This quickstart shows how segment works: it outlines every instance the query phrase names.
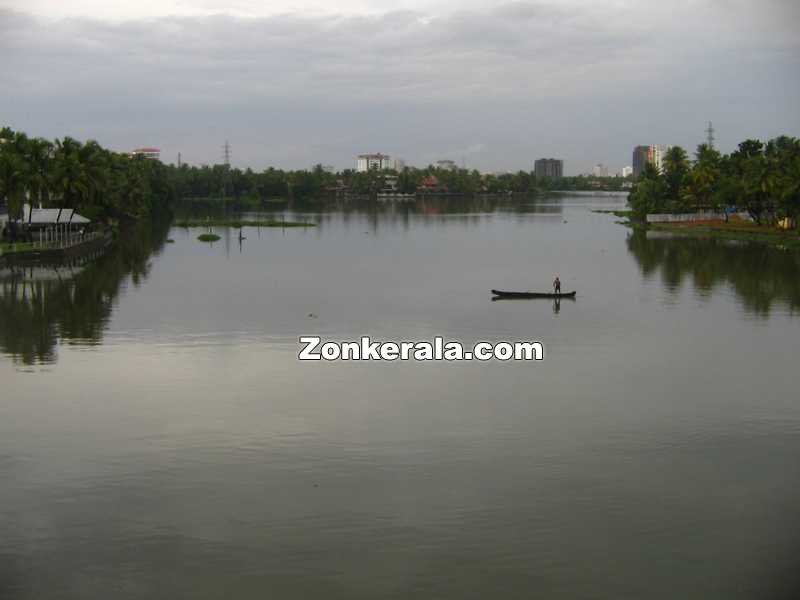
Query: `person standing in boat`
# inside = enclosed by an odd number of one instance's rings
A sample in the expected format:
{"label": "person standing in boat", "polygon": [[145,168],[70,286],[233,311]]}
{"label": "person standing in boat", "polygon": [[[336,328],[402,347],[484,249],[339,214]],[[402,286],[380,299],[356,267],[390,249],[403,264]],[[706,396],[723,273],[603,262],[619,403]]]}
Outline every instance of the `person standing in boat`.
{"label": "person standing in boat", "polygon": [[554,293],[559,294],[561,293],[561,284],[560,280],[558,276],[556,276],[553,282]]}

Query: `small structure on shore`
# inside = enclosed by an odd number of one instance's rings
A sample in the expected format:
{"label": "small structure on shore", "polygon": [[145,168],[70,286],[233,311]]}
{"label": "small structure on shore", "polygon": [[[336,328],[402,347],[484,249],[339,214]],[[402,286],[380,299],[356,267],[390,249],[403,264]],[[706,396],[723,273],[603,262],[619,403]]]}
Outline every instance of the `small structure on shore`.
{"label": "small structure on shore", "polygon": [[14,219],[8,218],[0,229],[7,241],[54,242],[62,244],[69,244],[77,242],[86,232],[92,222],[87,218],[79,214],[73,208],[36,208],[25,202],[20,218]]}
{"label": "small structure on shore", "polygon": [[84,227],[91,223],[89,219],[80,215],[73,208],[42,208],[41,206],[35,208],[26,203],[23,207],[23,211],[22,218],[17,221],[27,226],[32,229],[38,229],[66,225],[72,227]]}

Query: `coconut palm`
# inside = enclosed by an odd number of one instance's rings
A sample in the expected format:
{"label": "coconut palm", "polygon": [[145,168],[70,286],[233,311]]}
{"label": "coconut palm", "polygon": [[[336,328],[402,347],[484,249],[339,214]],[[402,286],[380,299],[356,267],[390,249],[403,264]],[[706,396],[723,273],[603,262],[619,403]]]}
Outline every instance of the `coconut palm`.
{"label": "coconut palm", "polygon": [[76,207],[89,197],[89,185],[80,154],[81,144],[72,138],[67,137],[62,140],[56,140],[53,164],[50,179],[50,183],[53,194],[53,201],[56,206],[63,207]]}
{"label": "coconut palm", "polygon": [[49,175],[52,163],[54,149],[52,143],[42,138],[31,138],[27,144],[27,150],[24,157],[28,166],[28,180],[27,180],[29,195],[31,202],[37,202],[47,205],[49,202]]}
{"label": "coconut palm", "polygon": [[663,173],[667,188],[667,194],[670,200],[676,202],[680,200],[681,196],[681,189],[689,172],[690,168],[688,156],[685,150],[679,146],[674,146],[668,150],[663,159]]}

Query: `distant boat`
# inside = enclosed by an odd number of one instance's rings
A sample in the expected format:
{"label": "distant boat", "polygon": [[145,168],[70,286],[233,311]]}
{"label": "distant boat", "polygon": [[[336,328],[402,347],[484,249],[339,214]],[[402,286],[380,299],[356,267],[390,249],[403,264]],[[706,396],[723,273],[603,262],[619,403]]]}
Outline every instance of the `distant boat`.
{"label": "distant boat", "polygon": [[493,290],[490,290],[495,297],[494,299],[533,299],[538,298],[561,299],[565,298],[570,299],[574,299],[576,296],[576,291],[561,293],[520,292]]}

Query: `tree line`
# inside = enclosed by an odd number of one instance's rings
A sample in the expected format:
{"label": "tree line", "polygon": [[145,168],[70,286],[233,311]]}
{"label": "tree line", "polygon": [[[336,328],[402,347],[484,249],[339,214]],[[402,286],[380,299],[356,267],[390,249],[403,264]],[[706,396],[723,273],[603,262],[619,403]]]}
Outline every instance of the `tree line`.
{"label": "tree line", "polygon": [[399,171],[390,169],[359,172],[352,169],[334,172],[317,165],[307,170],[286,171],[270,167],[259,173],[250,169],[241,170],[236,168],[228,169],[223,165],[197,167],[183,165],[175,171],[176,188],[179,196],[186,198],[226,198],[235,202],[250,204],[278,198],[291,198],[300,199],[318,197],[343,191],[360,195],[372,195],[391,189],[399,193],[414,193],[421,190],[425,181],[435,177],[436,190],[459,194],[497,193],[519,193],[524,194],[534,192],[538,186],[533,174],[522,171],[506,174],[481,174],[477,170],[457,169],[444,169],[431,166],[424,168],[406,167]]}
{"label": "tree line", "polygon": [[6,200],[10,216],[19,216],[24,202],[50,207],[73,208],[89,219],[132,217],[136,218],[153,213],[170,204],[176,194],[169,167],[160,162],[107,150],[94,141],[82,143],[70,137],[52,141],[16,132],[7,127],[0,130],[0,201]]}
{"label": "tree line", "polygon": [[629,203],[635,215],[642,220],[649,213],[681,213],[707,209],[728,212],[732,207],[747,212],[757,224],[773,224],[787,217],[795,227],[800,209],[800,139],[782,136],[765,143],[752,139],[742,142],[734,152],[726,155],[705,143],[698,146],[694,160],[690,160],[685,150],[680,147],[672,147],[664,156],[661,172],[651,163],[646,164],[642,174],[630,192]]}
{"label": "tree line", "polygon": [[252,204],[279,198],[293,198],[298,199],[318,197],[338,191],[345,191],[360,195],[373,195],[391,188],[398,193],[411,194],[430,189],[431,180],[436,191],[463,195],[486,194],[529,194],[551,190],[591,190],[598,189],[621,190],[625,179],[614,177],[597,178],[591,177],[537,178],[533,172],[522,171],[494,174],[461,168],[452,169],[429,166],[422,168],[406,167],[398,171],[392,169],[358,172],[352,169],[333,172],[318,165],[308,170],[284,171],[270,167],[261,172],[251,170],[229,169],[222,165],[196,167],[183,165],[174,172],[178,195],[185,198],[226,198],[239,203]]}
{"label": "tree line", "polygon": [[[175,166],[142,157],[109,151],[94,141],[82,143],[70,137],[51,141],[0,128],[0,201],[6,200],[10,215],[19,215],[24,201],[45,206],[74,208],[90,219],[142,217],[166,208],[179,198],[217,203],[224,198],[244,206],[259,206],[276,199],[310,199],[345,191],[361,195],[372,195],[390,188],[408,194],[423,190],[465,195],[488,194],[530,194],[555,189],[619,189],[626,181],[621,178],[564,177],[557,180],[536,177],[533,172],[486,174],[476,170],[408,167],[398,172],[393,170],[360,172],[350,169],[335,173],[318,165],[310,169],[289,171],[270,167],[260,172],[221,165]],[[787,216],[795,224],[800,210],[800,140],[783,136],[765,143],[753,139],[742,142],[736,151],[726,156],[706,145],[700,145],[692,162],[681,147],[672,147],[664,158],[661,172],[649,163],[631,190],[628,200],[635,214],[641,218],[650,213],[732,208],[748,211],[757,223],[772,223]]]}
{"label": "tree line", "polygon": [[19,216],[24,202],[50,207],[74,208],[81,214],[91,219],[141,217],[169,206],[178,199],[219,205],[224,198],[234,204],[249,207],[262,206],[277,199],[310,199],[343,192],[367,196],[391,189],[400,193],[411,194],[422,190],[464,195],[487,194],[531,194],[552,189],[612,189],[620,184],[619,177],[596,181],[583,177],[557,179],[536,178],[533,172],[519,171],[515,173],[488,174],[462,168],[448,169],[434,167],[362,172],[349,169],[336,173],[319,165],[312,168],[292,171],[270,167],[260,171],[232,168],[226,165],[168,165],[145,157],[113,152],[92,141],[82,142],[70,137],[51,141],[6,128],[0,129],[0,202],[7,202],[10,214]]}

